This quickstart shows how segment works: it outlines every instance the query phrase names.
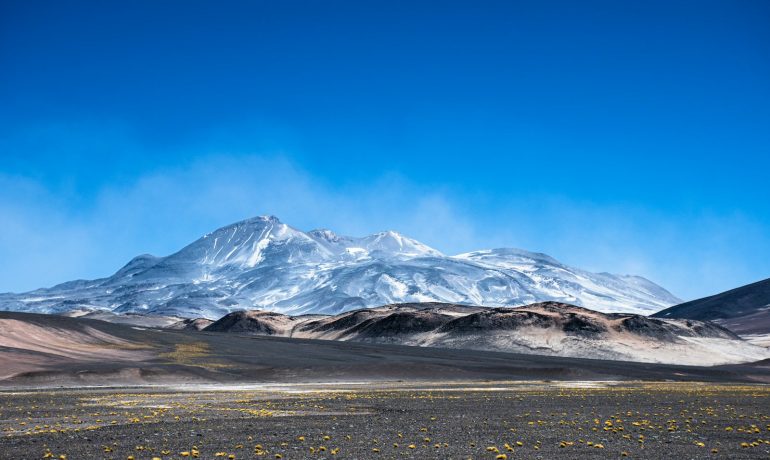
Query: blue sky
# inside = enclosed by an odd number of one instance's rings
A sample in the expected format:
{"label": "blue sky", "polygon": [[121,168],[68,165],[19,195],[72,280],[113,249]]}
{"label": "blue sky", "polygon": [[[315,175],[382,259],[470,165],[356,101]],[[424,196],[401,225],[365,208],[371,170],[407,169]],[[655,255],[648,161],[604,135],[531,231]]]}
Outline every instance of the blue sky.
{"label": "blue sky", "polygon": [[50,2],[2,1],[0,11],[0,291],[21,291],[73,279],[108,276],[137,253],[169,254],[213,228],[254,215],[271,214],[300,229],[324,227],[355,235],[393,228],[448,253],[508,245],[545,252],[566,263],[592,270],[642,274],[686,300],[770,277],[770,3],[765,1],[397,2],[201,2]]}

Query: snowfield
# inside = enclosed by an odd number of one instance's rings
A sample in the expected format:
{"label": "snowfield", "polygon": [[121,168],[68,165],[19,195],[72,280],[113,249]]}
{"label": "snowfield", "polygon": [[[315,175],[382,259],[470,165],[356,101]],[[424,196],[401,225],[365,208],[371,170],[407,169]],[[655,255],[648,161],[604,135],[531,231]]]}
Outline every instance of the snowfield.
{"label": "snowfield", "polygon": [[311,313],[335,314],[350,310],[394,303],[431,301],[492,307],[515,306],[542,301],[566,302],[604,312],[624,312],[650,314],[681,301],[663,288],[641,277],[589,272],[564,265],[547,255],[516,249],[492,249],[450,256],[390,230],[361,238],[341,236],[329,230],[300,231],[271,216],[261,216],[236,223],[213,231],[168,257],[138,256],[110,277],[96,280],[79,280],[23,294],[0,294],[0,310],[52,313],[61,313],[79,309],[106,310],[121,314],[132,313],[215,319],[235,310],[262,309],[296,315]]}

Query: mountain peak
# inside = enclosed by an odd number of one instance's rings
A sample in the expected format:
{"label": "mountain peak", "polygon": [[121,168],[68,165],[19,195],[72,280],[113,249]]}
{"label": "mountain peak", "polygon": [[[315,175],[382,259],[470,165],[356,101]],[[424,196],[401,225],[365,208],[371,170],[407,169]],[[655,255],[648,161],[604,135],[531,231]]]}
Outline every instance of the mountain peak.
{"label": "mountain peak", "polygon": [[365,248],[371,252],[378,251],[390,254],[404,256],[442,256],[442,253],[416,240],[407,237],[393,230],[389,230],[376,233],[360,239]]}
{"label": "mountain peak", "polygon": [[271,215],[261,215],[239,221],[232,224],[226,226],[221,228],[246,227],[263,227],[269,225],[281,225],[283,224],[279,218],[275,216]]}
{"label": "mountain peak", "polygon": [[215,230],[204,235],[203,238],[209,238],[215,235],[230,231],[241,229],[245,229],[260,230],[268,226],[282,225],[282,222],[276,216],[270,215],[262,215],[245,219],[220,227]]}
{"label": "mountain peak", "polygon": [[341,238],[337,234],[332,231],[328,229],[314,229],[307,233],[310,235],[328,242],[338,242]]}
{"label": "mountain peak", "polygon": [[274,223],[281,223],[280,219],[277,217],[273,215],[262,215],[247,219],[245,220],[246,222],[251,221],[256,221]]}
{"label": "mountain peak", "polygon": [[567,266],[546,255],[515,249],[484,250],[448,257],[435,249],[392,230],[384,231],[360,238],[337,235],[327,228],[304,232],[283,223],[275,216],[265,215],[246,219],[218,229],[166,257],[140,256],[109,278],[66,284],[25,294],[0,297],[0,309],[55,312],[72,310],[73,305],[85,305],[97,309],[216,318],[238,309],[261,309],[290,313],[332,313],[393,303],[432,301],[500,307],[550,300],[571,303],[607,312],[629,311],[647,313],[672,305],[676,299],[663,288],[642,279],[592,273]]}
{"label": "mountain peak", "polygon": [[[281,222],[276,216],[266,215],[246,219],[218,229],[210,233],[178,252],[167,257],[175,262],[193,263],[202,266],[240,266],[246,268],[254,267],[261,263],[265,258],[266,253],[282,252],[272,247],[276,242],[284,242],[290,240],[297,242],[295,251],[313,251],[304,247],[309,244],[313,245],[313,240],[307,234]],[[290,257],[286,250],[281,257]]]}

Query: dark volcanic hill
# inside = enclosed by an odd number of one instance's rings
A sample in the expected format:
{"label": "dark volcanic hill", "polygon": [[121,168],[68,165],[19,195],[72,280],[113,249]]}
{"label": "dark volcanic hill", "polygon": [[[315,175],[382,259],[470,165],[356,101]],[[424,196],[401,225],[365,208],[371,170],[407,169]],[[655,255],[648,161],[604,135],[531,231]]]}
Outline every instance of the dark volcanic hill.
{"label": "dark volcanic hill", "polygon": [[287,338],[283,337],[152,329],[88,319],[21,313],[0,312],[0,386],[57,386],[207,383],[307,382],[481,380],[671,380],[761,382],[770,383],[770,370],[766,365],[742,364],[714,367],[703,367],[581,359],[460,349],[449,349]]}
{"label": "dark volcanic hill", "polygon": [[197,318],[195,319],[184,319],[172,324],[166,327],[169,329],[186,330],[200,331],[212,324],[214,321],[208,319],[202,318]]}
{"label": "dark volcanic hill", "polygon": [[543,302],[515,308],[486,308],[437,303],[396,304],[348,312],[333,316],[293,316],[261,311],[243,311],[231,313],[207,327],[203,331],[316,339],[514,352],[586,358],[690,364],[715,364],[756,361],[770,357],[769,350],[745,342],[729,330],[710,322],[651,318],[633,314],[606,314],[567,304],[555,302]]}
{"label": "dark volcanic hill", "polygon": [[761,281],[711,296],[687,302],[668,308],[651,316],[659,318],[681,318],[716,322],[739,334],[770,334],[770,279]]}

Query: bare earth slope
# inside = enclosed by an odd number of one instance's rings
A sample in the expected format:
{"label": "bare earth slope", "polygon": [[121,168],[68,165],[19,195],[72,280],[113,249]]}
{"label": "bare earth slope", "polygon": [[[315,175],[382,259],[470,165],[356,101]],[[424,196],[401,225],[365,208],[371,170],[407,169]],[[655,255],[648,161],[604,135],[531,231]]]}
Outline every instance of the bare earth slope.
{"label": "bare earth slope", "polygon": [[197,318],[195,319],[184,319],[167,326],[170,329],[199,331],[204,329],[213,323],[214,321],[203,318]]}
{"label": "bare earth slope", "polygon": [[680,318],[715,321],[742,335],[770,334],[770,279],[761,281],[708,297],[680,304],[661,311],[651,316],[662,318]]}
{"label": "bare earth slope", "polygon": [[[5,331],[16,331],[5,337],[0,349],[0,384],[8,386],[40,386],[125,385],[153,383],[248,382],[306,382],[482,380],[613,380],[620,379],[770,382],[770,368],[767,364],[703,367],[610,361],[542,356],[538,355],[347,342],[141,328],[93,320],[47,315],[0,312],[0,323]],[[50,340],[58,341],[57,348],[70,350],[74,353],[58,353],[50,348]]]}
{"label": "bare earth slope", "polygon": [[699,365],[713,365],[756,361],[770,358],[768,349],[748,343],[730,331],[714,323],[690,320],[660,319],[631,314],[606,314],[567,304],[552,302],[543,302],[516,308],[487,308],[437,303],[398,304],[349,312],[333,316],[294,317],[271,312],[245,311],[230,313],[207,327],[206,331],[346,341],[485,350],[584,358]]}

